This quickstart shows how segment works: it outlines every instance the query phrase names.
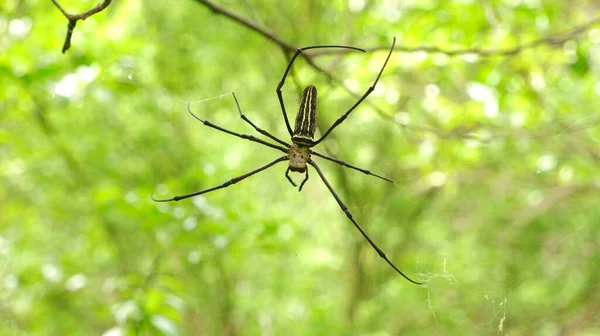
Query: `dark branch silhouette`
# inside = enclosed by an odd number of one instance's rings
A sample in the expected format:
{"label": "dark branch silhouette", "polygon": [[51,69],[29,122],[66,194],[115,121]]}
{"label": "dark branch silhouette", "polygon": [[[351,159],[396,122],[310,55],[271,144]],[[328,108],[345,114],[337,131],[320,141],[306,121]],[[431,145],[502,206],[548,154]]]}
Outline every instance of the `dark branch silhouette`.
{"label": "dark branch silhouette", "polygon": [[[208,0],[193,0],[208,8],[215,13],[223,15],[259,34],[278,45],[286,54],[289,53],[295,52],[300,48],[290,43],[285,41],[277,36],[266,28],[261,27],[241,16]],[[335,80],[335,79],[330,72],[317,65],[309,55],[305,53],[299,54],[306,60],[308,64],[318,71],[323,73],[329,80]]]}
{"label": "dark branch silhouette", "polygon": [[[409,53],[417,52],[436,53],[441,53],[450,56],[456,56],[472,54],[483,57],[504,56],[514,56],[526,50],[535,48],[541,45],[558,45],[580,34],[585,32],[600,22],[600,17],[597,17],[584,24],[577,26],[570,30],[564,32],[551,35],[526,43],[511,48],[499,49],[484,49],[476,48],[454,49],[455,50],[435,47],[423,46],[412,47],[400,45],[395,47],[395,51]],[[283,49],[288,52],[295,52],[298,48],[287,42],[279,38],[272,32],[265,28],[261,27],[239,15],[208,0],[193,0],[204,5],[216,13],[228,17],[254,31],[277,44]],[[311,53],[313,57],[321,55],[334,54],[340,54],[348,52],[347,50],[337,50],[333,49],[316,51]],[[389,50],[388,46],[382,46],[364,50],[371,51]],[[307,61],[311,62],[310,58],[303,54]],[[329,72],[322,70],[330,77]],[[313,67],[316,65],[310,63]]]}
{"label": "dark branch silhouette", "polygon": [[[444,54],[448,56],[475,55],[482,57],[507,56],[514,56],[526,50],[535,48],[542,45],[556,46],[560,46],[565,42],[585,32],[594,26],[600,23],[600,16],[586,23],[564,32],[551,35],[509,48],[497,49],[466,48],[464,49],[447,49],[435,47],[421,46],[414,47],[398,46],[394,49],[399,52],[411,53],[415,52],[438,53]],[[345,53],[347,51],[341,50],[323,50],[317,51],[312,54],[314,56]],[[384,46],[368,49],[367,52],[388,50]]]}
{"label": "dark branch silhouette", "polygon": [[72,34],[78,20],[84,20],[89,17],[103,10],[108,7],[112,0],[104,0],[103,2],[99,3],[93,8],[85,12],[78,14],[70,14],[55,0],[51,0],[54,4],[63,14],[68,20],[67,32],[63,46],[62,53],[64,53],[70,48],[71,44],[71,40]]}

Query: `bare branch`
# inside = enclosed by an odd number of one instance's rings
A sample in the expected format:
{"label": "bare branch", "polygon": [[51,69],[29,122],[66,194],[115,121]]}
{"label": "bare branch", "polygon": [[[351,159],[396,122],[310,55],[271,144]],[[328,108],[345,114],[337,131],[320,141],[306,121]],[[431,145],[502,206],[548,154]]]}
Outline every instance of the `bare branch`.
{"label": "bare branch", "polygon": [[[278,37],[272,32],[249,21],[245,18],[208,0],[193,0],[205,6],[215,13],[223,15],[242,25],[259,34],[280,46],[284,52],[296,52],[299,48]],[[322,68],[315,63],[310,56],[303,52],[301,56],[305,58],[309,65],[311,65],[314,69],[323,73],[332,81],[333,78],[330,72]]]}
{"label": "bare branch", "polygon": [[[416,47],[400,46],[395,47],[395,51],[407,53],[421,52],[432,53],[440,53],[449,56],[474,55],[482,57],[507,56],[514,56],[526,50],[535,48],[541,45],[558,46],[572,38],[585,32],[595,25],[600,24],[600,16],[586,23],[564,32],[551,35],[526,43],[511,48],[497,49],[483,49],[477,48],[453,49],[447,49],[436,47],[420,46]],[[348,51],[332,49],[330,50],[325,49],[313,52],[313,56],[317,56],[331,54],[342,54]],[[386,47],[383,46],[370,49],[365,49],[369,52],[374,51],[390,50]]]}
{"label": "bare branch", "polygon": [[277,44],[282,48],[287,51],[293,51],[295,52],[298,48],[277,37],[274,33],[269,31],[265,28],[259,26],[249,21],[245,18],[233,12],[210,1],[206,0],[193,0],[200,3],[201,3],[215,13],[223,15],[254,31]]}
{"label": "bare branch", "polygon": [[[259,34],[280,46],[285,53],[296,52],[299,48],[279,38],[272,32],[249,21],[243,17],[208,0],[193,0],[207,7],[215,13],[223,15]],[[309,65],[319,72],[323,73],[329,80],[341,86],[350,94],[358,98],[359,96],[343,84],[341,80],[332,75],[332,73],[316,64],[312,58],[306,52],[299,54],[306,60]],[[316,53],[311,52],[311,56]]]}
{"label": "bare branch", "polygon": [[71,44],[71,40],[72,34],[78,20],[84,20],[89,17],[103,10],[108,7],[112,0],[105,0],[101,3],[99,3],[93,8],[85,12],[78,14],[70,14],[55,0],[51,0],[54,4],[63,14],[68,20],[67,32],[64,44],[63,43],[62,53],[64,53],[70,48]]}
{"label": "bare branch", "polygon": [[[420,46],[416,47],[402,46],[396,46],[394,51],[409,53],[415,52],[440,53],[450,56],[457,56],[471,54],[477,55],[482,57],[505,56],[514,56],[528,49],[532,49],[541,45],[558,45],[588,30],[593,26],[600,23],[600,16],[586,23],[564,32],[552,35],[510,48],[500,49],[485,49],[475,48],[457,49],[453,50],[436,47]],[[272,32],[251,22],[239,15],[208,0],[194,0],[204,5],[216,13],[224,15],[247,27],[279,45],[283,49],[289,52],[296,51],[297,47],[279,38]],[[324,49],[310,53],[314,56],[330,54],[342,54],[348,51],[341,49]],[[389,50],[387,46],[377,47],[365,50],[372,51]],[[302,54],[312,66],[317,68],[307,56]],[[329,73],[324,71],[329,77]]]}

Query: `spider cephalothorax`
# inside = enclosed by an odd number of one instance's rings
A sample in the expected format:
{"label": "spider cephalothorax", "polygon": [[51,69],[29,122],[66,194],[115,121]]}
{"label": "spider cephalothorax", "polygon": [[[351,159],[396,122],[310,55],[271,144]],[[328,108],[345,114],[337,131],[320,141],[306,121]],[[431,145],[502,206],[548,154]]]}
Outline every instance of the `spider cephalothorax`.
{"label": "spider cephalothorax", "polygon": [[286,125],[292,141],[291,145],[279,139],[268,132],[258,127],[243,114],[235,93],[232,93],[241,118],[261,134],[277,142],[279,145],[274,144],[250,135],[237,133],[216,125],[206,120],[201,119],[192,112],[188,102],[188,112],[205,125],[223,132],[279,150],[286,154],[265,165],[243,175],[234,178],[218,186],[192,193],[178,196],[168,199],[156,199],[152,196],[153,201],[162,202],[177,201],[227,187],[283,161],[289,161],[289,165],[285,173],[286,177],[292,185],[297,186],[289,175],[289,171],[304,173],[305,177],[299,187],[301,191],[309,176],[307,164],[313,167],[344,213],[378,254],[382,258],[403,277],[416,284],[422,284],[412,280],[402,273],[387,257],[384,253],[372,240],[353,217],[351,213],[325,177],[317,163],[312,160],[311,155],[322,158],[375,177],[391,182],[392,180],[332,157],[322,154],[311,149],[325,139],[331,131],[343,122],[348,116],[374,89],[393,51],[395,43],[395,39],[383,65],[374,82],[357,102],[352,106],[325,132],[315,141],[314,137],[316,129],[317,93],[316,87],[312,85],[307,86],[303,92],[298,113],[296,119],[293,133],[286,112],[281,89],[295,59],[305,50],[325,48],[337,48],[355,50],[365,52],[364,50],[355,47],[332,45],[307,47],[298,49],[290,61],[276,90]]}
{"label": "spider cephalothorax", "polygon": [[309,147],[296,144],[297,143],[292,143],[288,150],[289,164],[289,170],[295,172],[304,173],[307,168],[306,164],[310,159],[310,151]]}

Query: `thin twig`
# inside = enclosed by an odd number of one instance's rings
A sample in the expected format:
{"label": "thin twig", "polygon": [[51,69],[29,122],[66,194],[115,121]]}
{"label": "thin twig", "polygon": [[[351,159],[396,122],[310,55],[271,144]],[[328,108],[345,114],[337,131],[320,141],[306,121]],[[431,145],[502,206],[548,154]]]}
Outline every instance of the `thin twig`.
{"label": "thin twig", "polygon": [[[272,32],[265,28],[259,26],[236,13],[235,13],[208,0],[193,0],[205,6],[215,13],[223,15],[242,25],[259,34],[278,45],[283,49],[284,53],[291,52],[295,52],[299,48],[289,43],[278,37]],[[329,79],[333,79],[331,73],[317,65],[305,52],[300,55],[305,58],[309,65],[310,65],[316,70],[324,73]]]}
{"label": "thin twig", "polygon": [[245,18],[233,12],[210,1],[206,0],[193,0],[200,3],[201,3],[215,13],[224,15],[229,18],[247,27],[268,39],[271,40],[287,51],[292,51],[296,52],[297,48],[283,40],[279,38],[273,33],[267,30],[266,28],[260,27],[252,22],[249,21]]}
{"label": "thin twig", "polygon": [[[447,49],[436,47],[421,46],[413,47],[399,45],[395,47],[395,51],[409,53],[417,52],[436,53],[441,53],[450,56],[457,56],[471,54],[483,57],[502,56],[514,56],[528,49],[532,49],[541,45],[558,45],[588,30],[593,26],[600,23],[600,17],[596,17],[588,22],[570,30],[552,35],[510,48],[500,49],[483,49],[477,48],[453,49]],[[254,31],[277,44],[286,51],[296,51],[297,47],[277,37],[274,33],[263,27],[261,27],[241,16],[208,0],[193,0],[204,5],[216,13],[224,15]],[[338,49],[324,49],[310,53],[314,56],[345,53],[348,50]],[[365,50],[372,51],[389,50],[387,46],[377,47]],[[310,64],[310,58],[303,54]]]}
{"label": "thin twig", "polygon": [[101,3],[99,3],[93,8],[85,12],[78,14],[70,14],[55,0],[51,0],[54,4],[63,14],[68,20],[67,32],[64,44],[63,43],[62,53],[64,53],[70,48],[71,44],[71,40],[72,34],[78,20],[84,20],[89,17],[103,10],[108,7],[112,0],[105,0]]}
{"label": "thin twig", "polygon": [[[395,51],[407,53],[421,52],[430,53],[440,53],[449,56],[474,55],[482,57],[505,56],[514,56],[526,50],[535,48],[541,45],[557,46],[572,38],[585,32],[595,25],[600,24],[600,16],[586,23],[567,31],[551,35],[510,48],[498,49],[483,49],[477,48],[453,49],[446,49],[437,47],[421,46],[414,47],[402,46],[396,46]],[[342,54],[348,51],[341,49],[323,49],[312,53],[313,56],[332,54]],[[382,46],[377,48],[365,49],[369,52],[376,51],[390,50],[386,47]]]}

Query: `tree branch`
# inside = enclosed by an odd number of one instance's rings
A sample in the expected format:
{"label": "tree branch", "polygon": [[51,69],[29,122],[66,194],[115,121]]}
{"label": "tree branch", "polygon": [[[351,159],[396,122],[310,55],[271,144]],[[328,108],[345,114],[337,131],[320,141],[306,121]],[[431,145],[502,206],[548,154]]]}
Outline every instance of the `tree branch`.
{"label": "tree branch", "polygon": [[[541,45],[547,45],[554,46],[559,45],[572,38],[585,32],[595,25],[600,24],[600,16],[586,23],[567,31],[548,36],[522,44],[512,48],[496,49],[464,48],[466,49],[447,49],[436,47],[420,46],[414,47],[400,46],[396,46],[395,51],[407,53],[421,52],[432,53],[441,53],[449,56],[476,55],[482,57],[505,56],[514,56],[526,50],[535,48]],[[342,54],[348,51],[341,49],[323,49],[318,51],[313,52],[313,56],[332,54]],[[382,46],[365,50],[369,52],[375,51],[390,50],[386,47]]]}
{"label": "tree branch", "polygon": [[[249,21],[245,18],[208,0],[193,0],[208,8],[215,13],[223,15],[261,35],[271,41],[275,43],[283,49],[284,53],[295,52],[299,48],[278,37],[274,33],[263,27],[261,27]],[[325,74],[330,80],[334,80],[334,78],[329,71],[325,70],[315,63],[311,57],[305,53],[301,53],[301,56],[306,60],[308,64],[316,70]]]}
{"label": "tree branch", "polygon": [[[477,55],[482,57],[505,56],[514,56],[528,49],[532,49],[541,45],[558,45],[588,30],[592,27],[600,23],[600,17],[596,17],[588,22],[565,32],[559,33],[542,38],[510,48],[500,49],[483,49],[477,48],[455,49],[447,49],[436,47],[420,46],[416,47],[402,46],[396,46],[395,51],[410,53],[416,52],[437,53],[441,53],[450,56],[457,56],[469,54]],[[222,14],[254,31],[277,44],[286,51],[296,51],[297,47],[279,38],[272,32],[251,22],[239,15],[208,0],[193,0],[202,4],[218,14]],[[310,53],[314,56],[330,54],[342,54],[349,51],[341,49],[323,49]],[[365,49],[369,52],[372,51],[389,50],[387,46],[375,47],[377,48]],[[304,57],[310,62],[310,58],[303,54]],[[316,65],[310,64],[314,67]]]}
{"label": "tree branch", "polygon": [[68,20],[67,32],[64,44],[63,43],[62,53],[64,53],[70,48],[71,44],[71,40],[72,34],[78,20],[84,20],[89,17],[105,9],[110,4],[112,0],[105,0],[101,3],[99,3],[93,8],[85,12],[78,14],[70,14],[55,0],[51,0],[54,4],[63,14]]}
{"label": "tree branch", "polygon": [[223,15],[252,30],[277,44],[282,48],[287,51],[296,51],[298,48],[285,41],[277,37],[274,33],[267,30],[266,28],[260,27],[252,22],[249,21],[245,18],[233,12],[210,1],[206,0],[193,0],[208,8],[215,13]]}

